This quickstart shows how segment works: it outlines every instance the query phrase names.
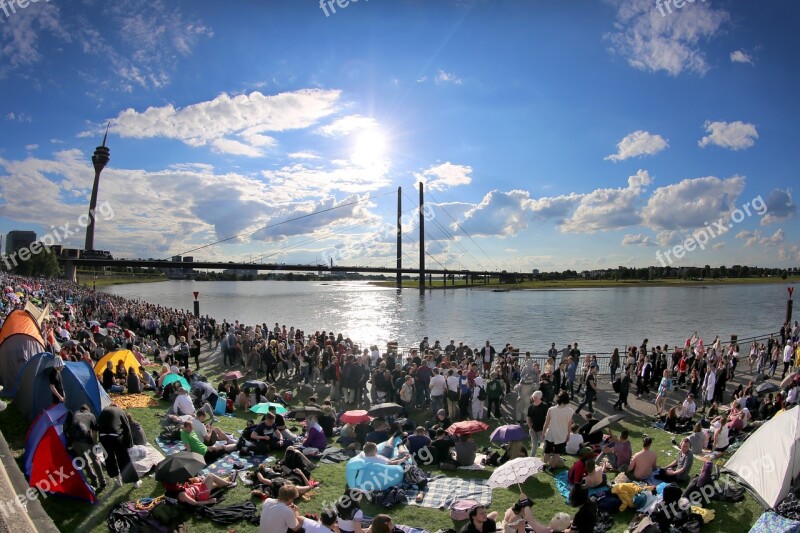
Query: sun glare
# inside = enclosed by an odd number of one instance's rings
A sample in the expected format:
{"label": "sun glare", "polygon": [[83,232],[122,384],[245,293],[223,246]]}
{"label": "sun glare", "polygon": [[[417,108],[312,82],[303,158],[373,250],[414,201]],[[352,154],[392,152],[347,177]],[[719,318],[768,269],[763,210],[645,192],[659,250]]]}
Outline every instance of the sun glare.
{"label": "sun glare", "polygon": [[387,148],[386,138],[381,132],[376,129],[372,129],[359,134],[355,138],[353,145],[353,150],[351,156],[351,161],[358,166],[367,167],[371,167],[382,163],[386,156]]}

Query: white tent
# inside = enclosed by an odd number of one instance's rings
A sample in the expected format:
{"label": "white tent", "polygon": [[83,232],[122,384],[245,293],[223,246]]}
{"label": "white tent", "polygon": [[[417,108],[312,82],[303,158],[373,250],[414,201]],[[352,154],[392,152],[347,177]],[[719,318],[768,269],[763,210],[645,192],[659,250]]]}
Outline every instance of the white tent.
{"label": "white tent", "polygon": [[776,416],[764,424],[750,436],[726,463],[723,469],[750,486],[755,495],[771,510],[786,497],[800,472],[800,407],[796,406],[791,409]]}

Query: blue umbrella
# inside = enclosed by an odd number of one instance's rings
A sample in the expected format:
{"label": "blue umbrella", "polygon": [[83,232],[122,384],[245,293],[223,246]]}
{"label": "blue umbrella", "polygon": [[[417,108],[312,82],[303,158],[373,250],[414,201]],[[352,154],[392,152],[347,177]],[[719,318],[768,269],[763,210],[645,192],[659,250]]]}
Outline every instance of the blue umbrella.
{"label": "blue umbrella", "polygon": [[506,443],[514,441],[520,441],[529,438],[529,432],[521,426],[517,424],[518,425],[506,425],[500,426],[494,430],[490,436],[490,440],[493,442],[502,443]]}

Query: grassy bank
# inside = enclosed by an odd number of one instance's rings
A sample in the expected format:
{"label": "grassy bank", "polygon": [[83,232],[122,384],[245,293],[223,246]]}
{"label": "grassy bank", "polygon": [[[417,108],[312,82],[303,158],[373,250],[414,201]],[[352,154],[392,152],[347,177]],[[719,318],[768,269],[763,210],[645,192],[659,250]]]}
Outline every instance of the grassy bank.
{"label": "grassy bank", "polygon": [[93,274],[78,273],[77,278],[80,285],[87,287],[95,286],[98,288],[114,285],[136,283],[145,283],[165,281],[168,279],[163,276],[142,276],[130,275],[108,276],[98,276],[95,281]]}
{"label": "grassy bank", "polygon": [[[590,280],[582,279],[539,281],[528,281],[517,283],[500,283],[498,278],[492,278],[488,284],[478,281],[471,285],[466,285],[463,280],[457,280],[454,286],[450,281],[445,285],[441,279],[434,279],[431,285],[426,283],[426,289],[460,288],[518,290],[556,289],[599,288],[641,287],[707,287],[727,285],[764,284],[784,284],[789,285],[800,282],[800,277],[794,276],[785,280],[778,278],[730,278],[691,280],[673,279],[651,280]],[[395,281],[374,281],[370,284],[383,287],[396,287]],[[402,284],[403,288],[418,288],[418,280],[403,280]]]}
{"label": "grassy bank", "polygon": [[[111,487],[100,493],[100,501],[94,506],[73,500],[52,496],[43,500],[43,505],[61,531],[90,531],[100,533],[108,530],[105,521],[111,509],[120,502],[164,494],[161,485],[152,478],[146,478],[141,488],[134,490],[131,484],[121,488]],[[676,452],[671,443],[673,435],[651,426],[652,402],[636,400],[632,394],[629,400],[633,409],[626,413],[626,419],[613,429],[628,428],[635,452],[640,448],[641,439],[646,434],[654,438],[653,449],[659,453],[659,467],[675,459]],[[749,494],[743,502],[736,504],[713,502],[708,506],[716,512],[716,519],[702,530],[711,533],[743,533],[748,531],[762,511]],[[534,502],[534,514],[540,521],[547,522],[557,512],[573,513],[557,490],[554,479],[550,474],[542,473],[526,481],[521,488]],[[341,496],[344,487],[345,463],[331,465],[321,464],[313,472],[314,479],[323,482],[309,502],[299,501],[298,505],[304,513],[319,513],[323,507]],[[398,506],[388,511],[397,523],[422,527],[432,532],[438,529],[455,527],[447,511],[409,506]],[[11,403],[7,410],[0,413],[0,426],[17,460],[21,467],[27,425]],[[153,444],[160,430],[160,416],[170,407],[164,401],[157,407],[130,410],[131,415],[139,421]],[[501,514],[517,500],[518,492],[516,488],[493,490],[491,509]],[[223,370],[219,362],[219,353],[203,352],[201,368],[214,384]],[[254,418],[253,414],[238,412],[232,418],[222,417],[217,425],[231,434],[242,428],[247,418]],[[220,526],[194,518],[187,512],[188,531],[204,533],[220,530]],[[249,488],[241,484],[226,495],[225,506],[250,500]],[[311,391],[285,382],[278,385],[281,390],[294,390],[297,406],[305,401]],[[624,532],[634,513],[629,510],[615,516],[614,532]],[[482,471],[463,471],[443,473],[449,476],[487,479],[493,469]],[[596,407],[600,417],[612,412],[609,401],[611,393],[605,388]],[[475,436],[479,447],[489,446],[488,437],[498,422],[492,421],[490,430]],[[420,424],[431,418],[428,410],[412,411],[411,418]],[[234,527],[239,533],[256,532],[258,527],[238,522]],[[369,505],[363,505],[364,514],[373,516],[386,510]],[[682,399],[682,393],[671,393],[670,405]],[[323,387],[316,391],[318,398],[324,398],[328,391]],[[702,463],[696,459],[693,470],[698,473]],[[437,469],[429,469],[432,474],[443,474]],[[509,416],[499,424],[512,423]],[[568,466],[574,459],[567,458]]]}

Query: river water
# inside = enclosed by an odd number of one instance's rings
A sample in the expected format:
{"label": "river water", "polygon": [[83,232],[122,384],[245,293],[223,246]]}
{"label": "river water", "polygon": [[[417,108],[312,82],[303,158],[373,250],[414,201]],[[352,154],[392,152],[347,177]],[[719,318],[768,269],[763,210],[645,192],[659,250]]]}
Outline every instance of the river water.
{"label": "river water", "polygon": [[247,324],[265,323],[271,327],[277,322],[302,329],[307,333],[319,330],[341,332],[358,343],[383,345],[392,339],[404,346],[416,346],[425,335],[446,345],[450,339],[481,347],[488,338],[498,349],[508,342],[524,351],[545,352],[553,341],[559,349],[577,341],[582,351],[605,353],[650,339],[649,346],[682,344],[695,330],[709,344],[717,334],[725,342],[734,334],[742,339],[779,330],[785,314],[787,294],[785,284],[732,285],[709,287],[641,287],[494,292],[485,289],[419,290],[376,287],[364,282],[329,282],[252,281],[226,282],[165,281],[154,283],[117,285],[106,288],[108,292],[165,306],[192,310],[193,291],[199,291],[200,311],[217,319],[238,320]]}

